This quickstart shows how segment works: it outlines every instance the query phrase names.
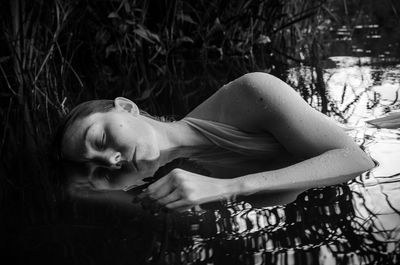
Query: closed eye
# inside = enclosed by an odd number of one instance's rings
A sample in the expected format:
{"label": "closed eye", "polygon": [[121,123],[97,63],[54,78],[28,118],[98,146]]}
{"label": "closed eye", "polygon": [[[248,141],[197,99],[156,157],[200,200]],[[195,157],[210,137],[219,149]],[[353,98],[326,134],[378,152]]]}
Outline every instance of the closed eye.
{"label": "closed eye", "polygon": [[99,150],[103,150],[105,148],[106,140],[106,136],[105,132],[103,132],[101,138],[102,139],[100,139],[96,142],[96,146]]}

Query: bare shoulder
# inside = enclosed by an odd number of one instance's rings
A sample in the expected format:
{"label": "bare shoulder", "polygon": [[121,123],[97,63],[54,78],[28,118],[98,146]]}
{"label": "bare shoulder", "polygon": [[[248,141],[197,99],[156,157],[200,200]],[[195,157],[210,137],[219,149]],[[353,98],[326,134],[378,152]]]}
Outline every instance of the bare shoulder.
{"label": "bare shoulder", "polygon": [[344,132],[337,124],[323,114],[313,108],[290,86],[278,78],[269,74],[256,72],[244,75],[225,85],[197,109],[198,113],[194,112],[195,116],[205,113],[214,120],[234,126],[244,131],[253,132],[265,132],[273,135],[290,153],[306,157],[314,156],[333,149],[344,148],[355,149],[359,147]]}
{"label": "bare shoulder", "polygon": [[278,112],[281,105],[279,102],[293,96],[298,96],[294,90],[284,82],[275,76],[266,73],[256,72],[252,72],[244,75],[230,82],[222,87],[208,99],[192,111],[188,116],[216,121],[232,125],[246,131],[261,131],[269,128],[266,123],[267,116],[273,117]]}
{"label": "bare shoulder", "polygon": [[244,75],[237,80],[237,85],[235,86],[242,98],[247,101],[248,108],[253,108],[256,113],[253,113],[256,117],[261,119],[276,120],[288,115],[293,115],[293,112],[304,111],[314,111],[292,87],[280,79],[270,74],[258,72],[255,72]]}
{"label": "bare shoulder", "polygon": [[[254,72],[243,75],[222,88],[224,90],[222,102],[223,108],[221,119],[226,122],[235,123],[240,127],[251,128],[252,131],[258,131],[262,130],[270,132],[271,127],[273,127],[275,122],[282,116],[300,108],[309,108],[308,104],[304,101],[294,89],[280,79],[270,74],[258,72]],[[290,109],[285,107],[290,105]]]}
{"label": "bare shoulder", "polygon": [[[293,88],[281,80],[271,75],[260,73],[252,73],[241,77],[240,86],[243,89],[242,96],[247,95],[247,104],[249,109],[261,128],[269,132],[291,153],[305,157],[311,157],[333,149],[344,148],[358,149],[358,147],[333,120],[329,119],[325,115],[311,107]],[[242,112],[247,111],[242,108]]]}

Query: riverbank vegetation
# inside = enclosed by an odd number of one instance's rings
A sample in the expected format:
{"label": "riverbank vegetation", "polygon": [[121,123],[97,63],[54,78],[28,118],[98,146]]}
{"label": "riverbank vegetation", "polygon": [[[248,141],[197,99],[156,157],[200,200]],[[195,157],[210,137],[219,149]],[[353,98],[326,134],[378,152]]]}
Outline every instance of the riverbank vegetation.
{"label": "riverbank vegetation", "polygon": [[[13,149],[20,143],[28,150],[34,150],[38,144],[51,135],[60,116],[66,113],[76,103],[89,98],[111,98],[118,95],[123,95],[137,101],[143,108],[153,113],[181,114],[185,112],[196,94],[209,94],[210,87],[216,88],[231,78],[250,70],[269,70],[276,66],[272,60],[272,55],[298,61],[304,60],[310,40],[307,32],[313,32],[315,25],[314,21],[326,1],[284,1],[278,0],[260,1],[152,1],[99,0],[87,1],[62,0],[52,1],[37,0],[33,1],[16,0],[2,2],[1,7],[3,20],[2,25],[0,67],[0,78],[2,86],[0,118],[2,124],[0,149],[2,157],[18,151]],[[197,83],[201,86],[194,92],[189,85]],[[222,58],[230,58],[228,63],[217,65]],[[175,102],[174,107],[164,102]],[[240,58],[245,63],[238,63]]]}
{"label": "riverbank vegetation", "polygon": [[[0,0],[0,206],[4,218],[0,218],[0,233],[9,247],[32,249],[29,253],[39,253],[34,236],[24,237],[23,233],[34,227],[41,236],[45,234],[43,228],[50,229],[49,246],[53,246],[55,233],[51,224],[62,224],[56,227],[66,235],[70,235],[69,227],[64,225],[62,208],[56,203],[65,191],[56,185],[64,181],[56,171],[60,168],[58,164],[49,163],[51,137],[60,118],[79,102],[90,99],[124,96],[136,101],[140,107],[154,115],[172,115],[179,118],[225,83],[247,72],[254,71],[268,72],[284,78],[287,68],[300,65],[308,67],[306,74],[300,74],[293,85],[311,105],[328,114],[335,111],[326,95],[324,66],[326,56],[351,53],[352,45],[346,38],[353,37],[365,25],[383,25],[387,36],[400,39],[399,13],[400,1],[348,0],[344,1],[328,0],[213,0],[171,0],[167,1],[141,0]],[[76,251],[60,244],[62,251]],[[336,33],[340,33],[339,40],[332,41]],[[387,44],[383,45],[379,44],[385,54]],[[365,39],[360,36],[360,45],[364,45]],[[67,240],[65,246],[72,246],[71,241]],[[334,29],[342,29],[342,25],[346,25],[346,31]],[[376,26],[365,30],[376,31]],[[75,216],[68,216],[67,220],[72,220]]]}
{"label": "riverbank vegetation", "polygon": [[[75,105],[84,100],[95,98],[111,98],[121,95],[136,101],[142,108],[153,114],[182,116],[193,106],[202,101],[224,83],[249,71],[264,71],[279,75],[290,63],[316,65],[317,94],[324,95],[322,72],[319,62],[325,55],[327,33],[332,25],[346,22],[346,17],[336,16],[334,9],[343,9],[345,13],[354,12],[357,1],[348,1],[344,4],[329,0],[307,1],[290,0],[192,1],[175,0],[171,1],[127,0],[68,0],[44,1],[9,0],[1,2],[0,7],[2,19],[0,41],[0,83],[2,88],[0,96],[0,153],[3,161],[17,160],[21,149],[34,151],[48,141],[59,119]],[[363,1],[367,9],[373,9],[372,1]],[[396,6],[391,6],[388,10],[398,10]]]}

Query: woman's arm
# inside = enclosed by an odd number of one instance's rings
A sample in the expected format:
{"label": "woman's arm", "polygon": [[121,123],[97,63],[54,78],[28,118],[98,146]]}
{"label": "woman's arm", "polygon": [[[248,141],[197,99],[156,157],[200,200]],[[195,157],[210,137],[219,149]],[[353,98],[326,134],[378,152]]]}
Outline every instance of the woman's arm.
{"label": "woman's arm", "polygon": [[310,158],[298,163],[281,169],[251,174],[231,179],[220,179],[208,177],[176,168],[159,180],[148,187],[141,197],[149,197],[170,209],[185,210],[199,204],[220,199],[226,199],[236,195],[248,195],[259,192],[273,192],[287,190],[305,190],[309,188],[336,184],[345,182],[363,172],[372,168],[373,164],[366,155],[360,154],[360,150],[342,149],[334,149],[317,156]]}
{"label": "woman's arm", "polygon": [[263,191],[287,190],[294,189],[305,189],[322,186],[332,185],[345,182],[370,169],[373,167],[373,162],[365,155],[354,149],[334,149],[325,152],[315,157],[310,158],[296,164],[281,169],[270,171],[246,175],[232,180],[230,184],[232,190],[236,190],[237,194],[250,194]]}
{"label": "woman's arm", "polygon": [[294,188],[308,187],[313,182],[316,186],[333,184],[351,179],[359,174],[372,168],[374,164],[370,157],[364,152],[359,147],[346,133],[331,120],[311,107],[288,85],[276,77],[262,73],[252,73],[241,77],[236,85],[242,87],[250,101],[258,103],[252,105],[255,114],[265,130],[273,134],[276,139],[291,153],[306,160],[282,169],[243,176],[236,180],[237,190],[244,193],[293,187]]}

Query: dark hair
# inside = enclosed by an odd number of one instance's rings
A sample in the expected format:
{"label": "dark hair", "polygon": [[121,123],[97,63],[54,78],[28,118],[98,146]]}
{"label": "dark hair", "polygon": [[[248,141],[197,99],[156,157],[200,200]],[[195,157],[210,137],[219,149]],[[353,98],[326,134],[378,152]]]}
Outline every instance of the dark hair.
{"label": "dark hair", "polygon": [[58,127],[55,133],[53,141],[53,146],[55,153],[56,159],[62,159],[62,141],[65,133],[70,126],[77,120],[88,116],[95,113],[104,113],[110,111],[114,106],[114,100],[92,100],[81,103],[74,108],[63,118]]}

